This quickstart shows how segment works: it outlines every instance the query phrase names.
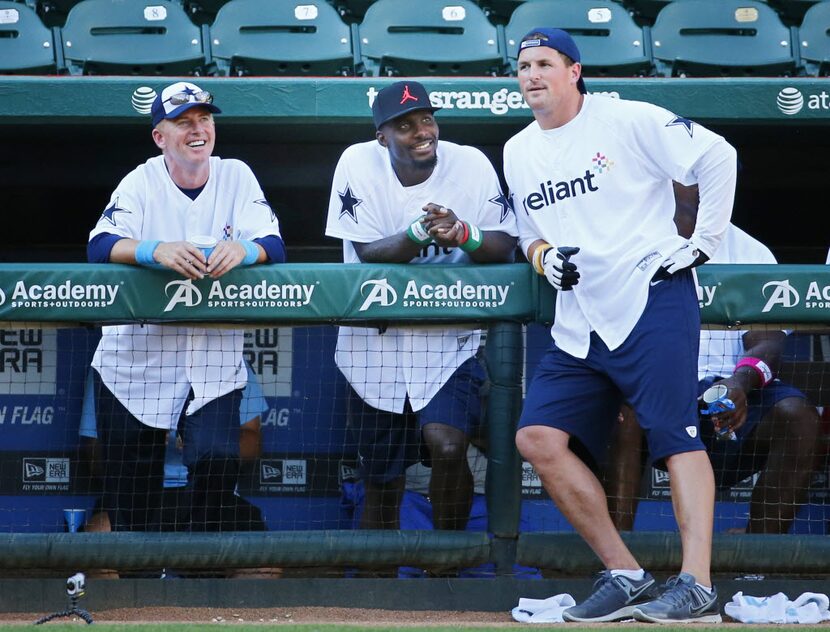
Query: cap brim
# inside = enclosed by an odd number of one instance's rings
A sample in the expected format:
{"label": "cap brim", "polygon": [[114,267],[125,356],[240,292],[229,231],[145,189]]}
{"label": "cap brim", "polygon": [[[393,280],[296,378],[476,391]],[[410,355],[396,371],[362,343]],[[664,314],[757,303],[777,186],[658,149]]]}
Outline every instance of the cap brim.
{"label": "cap brim", "polygon": [[188,102],[176,108],[169,113],[165,115],[164,119],[174,119],[193,107],[204,107],[212,113],[217,114],[221,113],[221,109],[211,103]]}
{"label": "cap brim", "polygon": [[375,121],[376,129],[378,129],[383,125],[388,122],[395,119],[414,111],[423,110],[427,110],[433,113],[443,108],[440,107],[425,107],[418,105],[414,105],[413,107],[396,112],[395,114],[384,119],[380,121]]}

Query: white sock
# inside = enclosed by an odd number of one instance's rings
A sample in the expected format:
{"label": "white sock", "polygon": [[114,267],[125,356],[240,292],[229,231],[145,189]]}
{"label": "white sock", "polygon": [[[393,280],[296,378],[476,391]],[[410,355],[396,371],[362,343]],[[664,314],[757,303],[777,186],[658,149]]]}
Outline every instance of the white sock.
{"label": "white sock", "polygon": [[711,595],[712,593],[712,587],[709,587],[705,586],[698,582],[696,582],[696,586],[700,587],[701,588],[707,592],[707,594]]}
{"label": "white sock", "polygon": [[625,569],[619,570],[615,569],[610,571],[613,577],[619,576],[623,576],[634,581],[640,581],[644,579],[645,574],[644,569],[641,568],[637,570],[631,570]]}

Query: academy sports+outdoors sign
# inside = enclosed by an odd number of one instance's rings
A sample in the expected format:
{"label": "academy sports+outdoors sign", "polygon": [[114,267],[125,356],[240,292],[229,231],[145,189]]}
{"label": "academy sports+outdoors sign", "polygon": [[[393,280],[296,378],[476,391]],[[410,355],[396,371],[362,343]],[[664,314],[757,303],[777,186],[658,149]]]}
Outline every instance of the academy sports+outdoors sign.
{"label": "academy sports+outdoors sign", "polygon": [[[528,264],[505,264],[481,266],[447,265],[281,264],[235,270],[219,279],[185,280],[173,272],[112,264],[1,264],[0,269],[0,322],[244,322],[249,323],[394,321],[398,322],[525,321],[550,321],[553,314],[553,291],[543,278],[533,273]],[[698,298],[703,322],[718,325],[778,323],[830,324],[830,267],[818,265],[727,265],[709,264],[698,269]]]}

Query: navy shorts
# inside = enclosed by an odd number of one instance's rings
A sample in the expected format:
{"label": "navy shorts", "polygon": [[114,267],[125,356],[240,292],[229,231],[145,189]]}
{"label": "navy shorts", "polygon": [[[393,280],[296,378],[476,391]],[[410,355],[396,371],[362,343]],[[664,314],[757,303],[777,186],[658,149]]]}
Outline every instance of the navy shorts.
{"label": "navy shorts", "polygon": [[439,423],[451,426],[463,432],[469,437],[481,422],[481,406],[480,392],[485,379],[485,372],[476,358],[471,358],[462,364],[432,399],[428,405],[416,413],[412,411],[407,400],[403,413],[394,413],[377,409],[365,403],[349,385],[348,420],[358,446],[358,470],[362,478],[376,484],[384,484],[404,475],[407,467],[419,461],[421,453],[421,428],[430,423]]}
{"label": "navy shorts", "polygon": [[[751,437],[763,419],[774,407],[779,402],[788,398],[806,399],[806,395],[796,388],[777,379],[762,389],[753,391],[747,395],[748,412],[745,424],[735,431],[736,440],[718,440],[715,436],[712,425],[704,418],[701,423],[701,435],[709,453],[715,475],[717,487],[725,489],[765,469],[768,453],[755,453],[743,449],[746,440]],[[698,390],[700,394],[720,378],[711,377],[700,381]]]}
{"label": "navy shorts", "polygon": [[700,327],[699,308],[691,272],[682,272],[652,287],[643,314],[623,344],[612,352],[595,332],[591,333],[590,348],[586,359],[575,358],[553,345],[541,360],[528,391],[518,427],[542,425],[561,429],[577,439],[597,463],[604,462],[612,426],[615,422],[622,402],[627,401],[634,409],[646,436],[650,452],[656,460],[680,453],[705,449],[700,437],[697,407],[697,367]]}

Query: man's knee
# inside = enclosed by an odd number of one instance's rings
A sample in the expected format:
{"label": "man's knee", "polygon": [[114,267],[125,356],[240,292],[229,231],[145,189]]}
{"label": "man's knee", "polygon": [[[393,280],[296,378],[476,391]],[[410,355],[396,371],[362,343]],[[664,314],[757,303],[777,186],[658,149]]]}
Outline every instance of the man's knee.
{"label": "man's knee", "polygon": [[532,464],[545,459],[554,459],[563,452],[568,450],[568,434],[546,426],[533,425],[522,428],[516,434],[516,446],[522,457]]}
{"label": "man's knee", "polygon": [[431,423],[424,427],[423,437],[429,451],[431,461],[449,461],[466,462],[466,454],[469,441],[464,432],[451,426],[435,423]]}
{"label": "man's knee", "polygon": [[796,397],[790,397],[777,402],[772,410],[764,419],[764,423],[774,423],[774,428],[772,434],[774,438],[797,440],[803,443],[813,444],[818,437],[821,423],[816,408],[805,399]]}

